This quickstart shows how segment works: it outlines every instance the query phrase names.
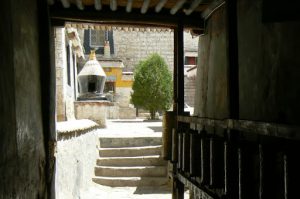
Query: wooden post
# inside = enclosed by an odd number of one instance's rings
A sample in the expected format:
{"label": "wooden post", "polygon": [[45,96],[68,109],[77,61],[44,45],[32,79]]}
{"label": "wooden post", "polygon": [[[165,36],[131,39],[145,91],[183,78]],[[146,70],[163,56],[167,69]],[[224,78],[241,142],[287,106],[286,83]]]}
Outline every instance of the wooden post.
{"label": "wooden post", "polygon": [[183,166],[182,164],[183,168],[183,171],[187,173],[191,172],[190,171],[190,135],[188,131],[187,131],[183,133]]}
{"label": "wooden post", "polygon": [[172,194],[172,199],[184,199],[184,184],[177,179],[178,178],[173,178]]}
{"label": "wooden post", "polygon": [[190,137],[190,172],[191,176],[199,177],[201,174],[201,147],[199,147],[199,143],[201,143],[201,139],[199,133],[198,135],[198,131],[193,131],[192,129]]}

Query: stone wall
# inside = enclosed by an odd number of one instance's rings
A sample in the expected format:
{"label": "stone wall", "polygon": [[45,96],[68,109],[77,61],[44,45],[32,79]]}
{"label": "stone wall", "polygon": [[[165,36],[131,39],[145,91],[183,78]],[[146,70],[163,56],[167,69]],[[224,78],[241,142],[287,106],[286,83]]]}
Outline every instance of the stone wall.
{"label": "stone wall", "polygon": [[114,33],[115,55],[116,57],[121,58],[125,66],[124,71],[131,71],[141,60],[146,58],[153,53],[157,53],[161,55],[165,60],[169,67],[169,69],[173,71],[173,62],[174,64],[173,55],[174,44],[173,39],[173,32],[142,32],[132,31],[134,32],[126,31],[119,31],[115,30]]}
{"label": "stone wall", "polygon": [[41,85],[40,72],[41,66],[39,58],[40,54],[39,49],[39,39],[37,0],[28,0],[20,1],[12,0],[10,1],[1,1],[0,12],[0,41],[2,50],[1,52],[0,67],[1,71],[0,76],[0,157],[0,199],[31,198],[29,199],[47,198],[46,177],[46,166],[45,145],[42,116]]}
{"label": "stone wall", "polygon": [[[99,144],[97,133],[98,129],[94,129],[94,126],[78,126],[78,128],[74,128],[71,130],[61,128],[60,130],[58,122],[58,135],[66,133],[70,136],[65,136],[58,140],[57,144],[56,163],[56,174],[55,178],[56,180],[55,184],[56,190],[56,199],[73,199],[82,198],[83,193],[93,184],[92,179],[94,175],[94,168],[96,165],[96,161],[99,156],[97,147]],[[92,123],[85,120],[81,120],[77,121],[68,122],[62,122],[66,124],[63,126],[74,126],[75,124],[73,122],[76,122],[76,125],[82,123]]]}

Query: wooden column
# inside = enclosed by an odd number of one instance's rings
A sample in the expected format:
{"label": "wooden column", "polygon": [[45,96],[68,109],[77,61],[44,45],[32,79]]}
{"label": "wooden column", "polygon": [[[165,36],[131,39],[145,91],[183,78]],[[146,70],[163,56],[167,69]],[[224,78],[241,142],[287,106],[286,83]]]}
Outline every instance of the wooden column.
{"label": "wooden column", "polygon": [[55,84],[56,80],[55,71],[54,41],[54,31],[53,27],[51,28],[50,20],[47,1],[37,1],[39,20],[38,18],[39,34],[39,53],[40,75],[41,89],[42,111],[43,129],[45,150],[46,154],[46,176],[45,176],[47,183],[47,199],[55,198],[55,162],[56,160],[54,155],[56,146],[56,131],[55,124],[56,126],[55,105],[56,100],[55,98],[56,88]]}
{"label": "wooden column", "polygon": [[173,95],[174,103],[174,111],[177,113],[182,115],[184,111],[184,64],[183,60],[184,56],[183,28],[182,24],[178,24],[178,25],[174,30],[174,71],[173,75],[174,85],[174,91]]}
{"label": "wooden column", "polygon": [[[184,34],[183,30],[183,26],[180,22],[174,30],[174,68],[173,79],[174,83],[173,108],[175,114],[176,112],[176,116],[183,115],[184,111],[184,69],[183,56],[184,47],[183,34]],[[176,159],[175,154],[178,150],[178,155],[177,159],[178,161],[178,167],[181,168],[182,166],[182,139],[182,135],[178,135],[179,130],[183,128],[180,127],[181,123],[177,121],[175,126],[175,130],[173,134],[174,139],[173,140],[173,148],[174,156],[172,159],[174,162]],[[178,171],[177,169],[174,173],[173,183],[172,198],[180,199],[184,197],[184,185],[176,179],[176,176]],[[177,144],[177,150],[175,149]],[[177,116],[176,119],[177,120]]]}

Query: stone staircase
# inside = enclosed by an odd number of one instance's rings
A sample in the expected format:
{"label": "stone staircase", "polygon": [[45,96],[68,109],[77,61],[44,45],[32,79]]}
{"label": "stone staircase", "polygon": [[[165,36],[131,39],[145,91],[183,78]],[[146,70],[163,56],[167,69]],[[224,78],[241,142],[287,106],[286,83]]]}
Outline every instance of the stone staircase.
{"label": "stone staircase", "polygon": [[97,161],[97,165],[95,168],[95,176],[92,180],[99,184],[113,187],[134,186],[159,186],[167,184],[167,169],[166,162],[161,158],[162,142],[161,137],[116,137],[112,138],[106,137],[101,137],[100,140],[99,159]]}

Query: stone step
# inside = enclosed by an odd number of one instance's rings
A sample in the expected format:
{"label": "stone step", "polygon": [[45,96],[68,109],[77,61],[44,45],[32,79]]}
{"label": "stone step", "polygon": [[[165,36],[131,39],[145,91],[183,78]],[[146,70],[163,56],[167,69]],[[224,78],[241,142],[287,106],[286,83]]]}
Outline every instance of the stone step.
{"label": "stone step", "polygon": [[101,137],[99,138],[100,142],[100,147],[103,148],[111,148],[130,147],[151,146],[157,145],[161,145],[162,143],[162,138],[160,137]]}
{"label": "stone step", "polygon": [[99,151],[99,156],[102,157],[129,157],[140,156],[157,155],[161,155],[162,146],[160,145],[156,145],[158,146],[153,146],[135,147],[131,147],[113,148],[100,148]]}
{"label": "stone step", "polygon": [[165,185],[169,182],[168,181],[167,177],[94,177],[93,180],[95,183],[108,186],[115,187],[122,187],[127,186],[131,187],[136,186],[160,186]]}
{"label": "stone step", "polygon": [[96,166],[95,169],[95,174],[96,176],[115,177],[163,177],[167,176],[167,170],[165,166],[144,166],[124,167],[119,167],[101,166]]}
{"label": "stone step", "polygon": [[100,166],[162,166],[166,165],[166,161],[163,160],[161,156],[157,155],[152,155],[154,156],[145,156],[127,157],[109,157],[99,158],[97,161],[97,165]]}

